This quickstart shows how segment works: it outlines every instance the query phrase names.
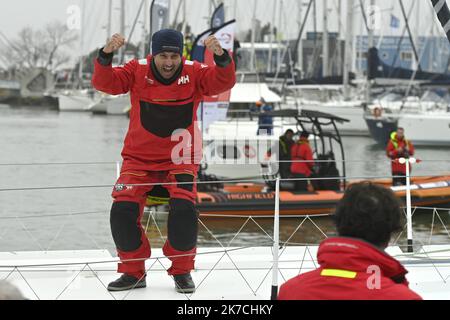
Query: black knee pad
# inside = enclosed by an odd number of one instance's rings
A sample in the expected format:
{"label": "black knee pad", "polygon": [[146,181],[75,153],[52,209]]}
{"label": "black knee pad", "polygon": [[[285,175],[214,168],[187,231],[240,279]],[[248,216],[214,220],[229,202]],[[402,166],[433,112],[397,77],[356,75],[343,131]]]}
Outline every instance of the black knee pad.
{"label": "black knee pad", "polygon": [[179,251],[188,251],[194,248],[197,244],[198,220],[197,212],[194,205],[191,201],[183,199],[172,199],[168,202],[170,207],[168,219],[168,238],[170,243],[173,248]]}
{"label": "black knee pad", "polygon": [[138,225],[139,209],[139,204],[135,202],[120,201],[118,202],[114,202],[111,209],[110,220],[112,235],[117,248],[122,251],[128,252],[133,251],[139,248],[142,242],[141,239],[141,231]]}
{"label": "black knee pad", "polygon": [[194,181],[194,176],[193,176],[189,174],[176,174],[175,177],[176,181],[181,183],[178,186],[177,184],[178,188],[179,188],[192,192],[193,190],[193,184],[189,183]]}

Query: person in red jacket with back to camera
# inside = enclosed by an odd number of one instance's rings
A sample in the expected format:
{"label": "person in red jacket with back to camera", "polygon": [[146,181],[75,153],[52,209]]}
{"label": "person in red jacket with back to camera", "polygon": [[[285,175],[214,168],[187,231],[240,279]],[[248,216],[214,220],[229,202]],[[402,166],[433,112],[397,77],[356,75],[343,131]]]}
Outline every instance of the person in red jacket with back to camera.
{"label": "person in red jacket with back to camera", "polygon": [[299,140],[291,147],[291,173],[293,178],[296,178],[300,180],[295,180],[295,191],[308,191],[308,182],[307,178],[311,176],[314,165],[313,157],[313,153],[308,141],[309,133],[310,132],[304,131],[300,134]]}
{"label": "person in red jacket with back to camera", "polygon": [[336,210],[334,218],[337,230],[339,236],[326,239],[320,244],[317,256],[317,260],[320,265],[318,269],[300,275],[289,280],[281,286],[278,299],[284,300],[421,300],[420,296],[411,290],[405,277],[407,270],[396,260],[384,251],[390,240],[392,233],[399,231],[402,225],[401,219],[402,215],[399,202],[391,190],[368,182],[353,184],[347,189]]}
{"label": "person in red jacket with back to camera", "polygon": [[169,194],[168,236],[162,251],[173,262],[167,273],[174,278],[176,291],[183,293],[195,292],[195,285],[190,274],[194,266],[198,227],[197,212],[195,208],[196,192],[196,185],[195,181],[202,156],[201,135],[197,123],[197,107],[204,96],[217,95],[232,88],[236,80],[234,63],[228,52],[222,48],[218,40],[212,35],[205,40],[205,47],[214,54],[215,66],[209,66],[183,58],[183,34],[175,30],[163,29],[152,35],[152,54],[141,60],[134,59],[121,67],[112,67],[113,53],[125,44],[123,36],[115,34],[104,48],[100,49],[95,65],[92,83],[97,90],[114,95],[130,92],[131,106],[129,127],[125,138],[122,153],[123,162],[120,175],[112,192],[114,200],[111,210],[110,221],[112,234],[120,260],[117,271],[123,275],[108,285],[108,290],[115,291],[146,287],[146,277],[145,260],[150,257],[151,252],[149,242],[141,224],[141,220],[148,193],[162,186]]}

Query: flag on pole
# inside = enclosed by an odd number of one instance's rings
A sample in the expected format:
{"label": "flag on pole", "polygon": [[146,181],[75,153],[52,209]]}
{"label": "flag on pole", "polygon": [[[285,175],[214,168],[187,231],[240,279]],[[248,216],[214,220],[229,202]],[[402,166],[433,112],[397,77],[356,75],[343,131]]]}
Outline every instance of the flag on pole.
{"label": "flag on pole", "polygon": [[432,5],[436,13],[437,17],[440,22],[449,41],[450,41],[450,11],[447,5],[445,0],[431,0]]}
{"label": "flag on pole", "polygon": [[391,20],[390,24],[391,28],[399,28],[400,24],[400,19],[395,16],[396,15],[391,14]]}
{"label": "flag on pole", "polygon": [[214,29],[208,29],[202,33],[195,39],[191,52],[191,60],[194,60],[200,62],[204,62],[205,58],[205,49],[204,42],[207,38],[208,36],[212,34],[213,30]]}
{"label": "flag on pole", "polygon": [[221,26],[225,23],[225,12],[224,5],[222,2],[215,10],[212,16],[211,23],[211,28],[217,28]]}
{"label": "flag on pole", "polygon": [[162,29],[168,28],[169,24],[169,20],[170,0],[153,0],[150,7],[150,37],[156,32]]}
{"label": "flag on pole", "polygon": [[[232,55],[234,40],[235,20],[231,20],[231,21],[224,24],[220,27],[216,29],[212,29],[211,33],[215,36],[220,43],[223,49],[228,51],[231,57]],[[205,97],[205,101],[229,101],[230,96],[231,92],[229,89],[227,92],[223,93],[216,97]],[[204,60],[203,62],[207,65],[215,65],[213,53],[206,50],[204,50]]]}
{"label": "flag on pole", "polygon": [[[204,42],[208,36],[213,35],[218,39],[223,49],[228,51],[231,57],[233,49],[235,26],[235,20],[228,21],[221,26],[217,28],[213,28],[206,31],[199,35],[195,41],[191,53],[191,59],[211,66],[215,64],[213,53],[207,51]],[[205,96],[203,100],[203,104],[201,111],[202,126],[204,131],[207,131],[210,124],[215,121],[225,119],[229,104],[231,93],[231,89],[225,92],[215,96]]]}

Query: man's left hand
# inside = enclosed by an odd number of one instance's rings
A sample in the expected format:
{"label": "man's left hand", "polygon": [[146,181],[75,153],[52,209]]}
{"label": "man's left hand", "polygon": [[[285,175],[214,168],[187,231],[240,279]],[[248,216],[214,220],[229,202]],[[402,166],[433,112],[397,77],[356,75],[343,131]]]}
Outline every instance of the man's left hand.
{"label": "man's left hand", "polygon": [[216,55],[220,56],[224,54],[224,51],[220,43],[214,35],[210,35],[204,42],[205,45],[208,50]]}

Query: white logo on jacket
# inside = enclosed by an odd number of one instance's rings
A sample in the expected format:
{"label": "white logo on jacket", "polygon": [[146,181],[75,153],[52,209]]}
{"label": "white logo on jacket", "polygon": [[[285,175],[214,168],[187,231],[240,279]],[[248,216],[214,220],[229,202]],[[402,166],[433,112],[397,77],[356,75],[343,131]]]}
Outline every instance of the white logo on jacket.
{"label": "white logo on jacket", "polygon": [[186,84],[190,82],[189,77],[189,75],[184,76],[180,77],[178,81],[178,85],[182,84]]}

